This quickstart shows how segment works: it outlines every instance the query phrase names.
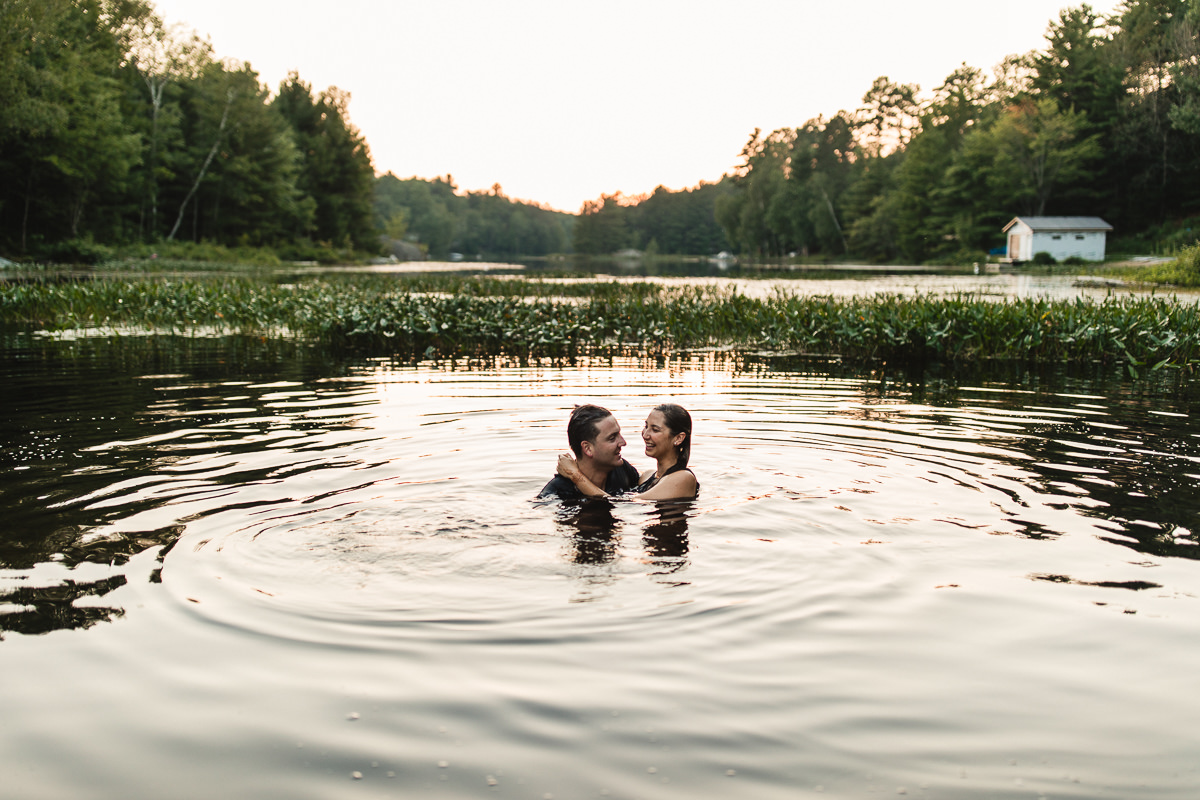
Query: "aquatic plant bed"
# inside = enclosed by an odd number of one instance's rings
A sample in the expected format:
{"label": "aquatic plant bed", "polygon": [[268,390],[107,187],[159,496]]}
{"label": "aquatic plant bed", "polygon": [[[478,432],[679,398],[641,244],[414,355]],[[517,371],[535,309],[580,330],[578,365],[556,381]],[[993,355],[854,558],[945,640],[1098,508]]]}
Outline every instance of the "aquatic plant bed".
{"label": "aquatic plant bed", "polygon": [[372,353],[549,355],[635,349],[667,353],[711,347],[834,356],[855,360],[928,360],[956,362],[983,359],[1012,359],[1039,362],[1123,362],[1134,377],[1143,369],[1192,368],[1200,358],[1200,312],[1195,305],[1157,297],[1060,300],[1032,299],[1002,301],[971,296],[931,297],[890,295],[846,298],[784,294],[758,299],[714,286],[669,287],[657,282],[566,282],[446,276],[362,277],[286,284],[241,278],[102,280],[0,284],[0,320],[8,327],[58,330],[99,326],[137,326],[174,332],[200,330],[295,336]]}

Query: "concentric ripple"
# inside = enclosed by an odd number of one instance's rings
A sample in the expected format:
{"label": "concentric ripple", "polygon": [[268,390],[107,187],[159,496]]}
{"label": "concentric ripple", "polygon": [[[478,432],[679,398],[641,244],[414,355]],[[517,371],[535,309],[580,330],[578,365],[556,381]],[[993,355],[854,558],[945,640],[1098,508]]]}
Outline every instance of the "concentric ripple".
{"label": "concentric ripple", "polygon": [[[1200,630],[1195,494],[1200,448],[1185,397],[1143,394],[1122,383],[987,379],[922,383],[707,355],[672,362],[624,359],[576,363],[396,364],[383,359],[284,366],[266,355],[232,365],[221,351],[121,371],[114,363],[51,358],[44,370],[62,396],[53,404],[32,389],[39,375],[26,364],[7,386],[9,447],[0,466],[8,533],[0,542],[0,677],[22,691],[9,699],[4,744],[15,760],[14,796],[172,795],[313,798],[344,794],[537,797],[780,798],[908,793],[928,797],[1115,796],[1194,797],[1194,645]],[[692,460],[702,488],[696,501],[657,505],[625,500],[576,506],[534,499],[565,445],[565,419],[574,403],[604,403],[622,422],[630,462],[648,467],[638,435],[646,412],[667,397],[688,407],[696,423]]]}

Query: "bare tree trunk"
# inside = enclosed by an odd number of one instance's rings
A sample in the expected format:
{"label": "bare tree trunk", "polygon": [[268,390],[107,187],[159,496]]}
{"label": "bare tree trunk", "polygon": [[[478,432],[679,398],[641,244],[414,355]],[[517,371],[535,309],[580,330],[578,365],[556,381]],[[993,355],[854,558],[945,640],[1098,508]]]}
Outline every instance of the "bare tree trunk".
{"label": "bare tree trunk", "polygon": [[158,130],[163,100],[163,96],[167,81],[165,76],[146,74],[145,81],[150,95],[152,107],[151,143],[148,169],[149,181],[150,223],[150,232],[151,238],[157,236],[158,198],[158,189],[157,182]]}
{"label": "bare tree trunk", "polygon": [[21,235],[21,249],[22,253],[27,253],[27,234],[33,179],[33,169],[31,168],[28,174],[23,213]]}
{"label": "bare tree trunk", "polygon": [[213,145],[193,185],[180,206],[176,221],[166,240],[173,241],[182,221],[187,206],[196,193],[211,163],[219,149],[223,132],[227,122],[235,94],[231,89],[227,94],[227,101]]}
{"label": "bare tree trunk", "polygon": [[78,227],[83,215],[86,202],[87,189],[81,189],[75,201],[72,205],[71,214],[71,225],[70,229],[72,238],[78,238]]}
{"label": "bare tree trunk", "polygon": [[844,249],[844,253],[849,251],[848,245],[832,204],[828,196],[823,187],[821,187],[821,192],[826,204],[834,225],[841,239]]}

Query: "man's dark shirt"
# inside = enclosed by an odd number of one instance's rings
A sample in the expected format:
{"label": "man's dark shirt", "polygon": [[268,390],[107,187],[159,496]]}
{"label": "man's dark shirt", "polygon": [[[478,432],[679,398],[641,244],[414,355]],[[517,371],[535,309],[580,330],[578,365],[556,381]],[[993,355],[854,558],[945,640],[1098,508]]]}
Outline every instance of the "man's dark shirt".
{"label": "man's dark shirt", "polygon": [[[602,488],[608,495],[614,495],[629,491],[638,484],[639,475],[636,469],[627,461],[623,459],[621,465],[610,472]],[[557,497],[562,500],[579,501],[587,498],[576,487],[572,481],[560,475],[555,475],[539,493],[538,498]]]}

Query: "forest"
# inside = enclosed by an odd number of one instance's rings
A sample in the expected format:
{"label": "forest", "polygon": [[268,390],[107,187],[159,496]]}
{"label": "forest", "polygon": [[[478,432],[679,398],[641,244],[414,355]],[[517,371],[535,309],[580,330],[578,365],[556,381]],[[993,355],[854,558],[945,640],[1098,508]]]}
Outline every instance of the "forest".
{"label": "forest", "polygon": [[377,177],[365,136],[349,120],[350,94],[335,87],[317,92],[295,72],[274,90],[262,84],[250,63],[215,59],[211,45],[195,33],[165,24],[147,0],[3,0],[0,4],[0,204],[0,256],[62,262],[93,262],[143,243],[150,251],[185,243],[271,250],[282,259],[332,262],[381,254],[385,238],[412,242],[421,254],[444,257],[453,251],[492,256],[538,255],[569,252],[574,216],[506,198],[501,191],[459,193],[450,178],[398,180],[392,173]]}
{"label": "forest", "polygon": [[439,258],[455,253],[473,258],[489,258],[562,254],[570,251],[574,216],[506,197],[498,184],[489,191],[459,192],[450,175],[430,180],[415,178],[401,180],[389,172],[375,181],[374,205],[377,228],[390,240],[410,241],[428,255]]}
{"label": "forest", "polygon": [[365,139],[347,120],[348,95],[333,88],[316,94],[295,73],[270,93],[249,64],[216,60],[207,41],[166,26],[145,0],[6,0],[0,4],[0,230],[0,246],[7,254],[66,260],[86,260],[108,246],[140,242],[207,241],[230,245],[287,245],[295,258],[317,243],[350,248],[377,247],[372,217],[373,168]]}
{"label": "forest", "polygon": [[748,139],[733,177],[734,191],[717,205],[716,217],[740,251],[768,258],[794,253],[846,254],[877,261],[970,261],[1003,244],[1001,228],[1016,215],[1101,216],[1125,239],[1178,247],[1197,241],[1192,222],[1200,207],[1200,0],[1125,0],[1111,17],[1100,16],[1087,4],[1063,10],[1049,25],[1044,49],[1004,59],[991,76],[963,63],[925,97],[917,86],[879,77],[864,95],[860,108],[766,134],[756,130]]}
{"label": "forest", "polygon": [[988,73],[964,63],[929,93],[882,75],[865,91],[860,107],[809,120],[799,127],[751,132],[733,173],[685,194],[703,196],[713,216],[691,226],[695,237],[681,242],[675,226],[702,203],[660,189],[648,197],[605,196],[584,206],[575,225],[576,252],[604,253],[632,247],[666,252],[711,253],[727,248],[757,259],[800,257],[916,263],[971,263],[1004,245],[1002,227],[1016,215],[1100,216],[1114,226],[1117,241],[1127,247],[1173,249],[1195,243],[1200,231],[1200,55],[1200,0],[1126,0],[1108,17],[1085,4],[1065,9],[1049,22],[1044,49],[1009,56]]}
{"label": "forest", "polygon": [[270,249],[283,259],[335,261],[383,254],[387,242],[405,242],[422,256],[488,258],[560,254],[607,255],[628,248],[666,255],[710,254],[727,249],[757,259],[796,257],[924,263],[973,261],[1002,244],[1001,227],[1015,215],[1095,215],[1105,218],[1131,247],[1182,247],[1197,241],[1193,225],[1200,203],[1200,0],[1126,0],[1108,17],[1085,4],[1065,9],[1048,26],[1044,49],[1008,57],[990,73],[962,63],[931,91],[881,75],[866,91],[858,107],[767,133],[752,131],[731,173],[677,192],[660,187],[647,196],[603,195],[571,215],[505,196],[501,187],[462,193],[449,175],[430,179],[377,175],[365,135],[349,121],[350,94],[334,86],[317,92],[295,72],[275,88],[265,86],[249,63],[216,59],[207,40],[160,20],[149,0],[0,0],[0,255],[16,259],[87,262],[134,248],[186,243]]}

